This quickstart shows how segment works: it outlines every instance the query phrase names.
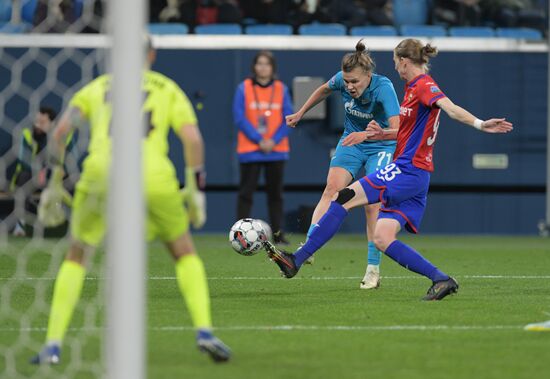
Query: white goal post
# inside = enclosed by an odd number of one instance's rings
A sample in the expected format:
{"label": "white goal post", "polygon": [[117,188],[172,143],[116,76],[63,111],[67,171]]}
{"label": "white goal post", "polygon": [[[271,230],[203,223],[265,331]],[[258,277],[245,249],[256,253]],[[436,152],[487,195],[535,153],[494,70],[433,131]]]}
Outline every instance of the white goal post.
{"label": "white goal post", "polygon": [[144,65],[145,39],[145,0],[119,0],[109,2],[110,9],[109,20],[113,40],[111,52],[113,107],[112,125],[113,130],[111,175],[108,206],[107,265],[107,324],[105,340],[107,379],[121,379],[126,378],[141,379],[146,377],[145,327],[146,304],[145,275],[146,262],[144,236],[144,214],[141,147],[144,128],[139,126],[142,122],[141,112],[142,104],[141,78]]}

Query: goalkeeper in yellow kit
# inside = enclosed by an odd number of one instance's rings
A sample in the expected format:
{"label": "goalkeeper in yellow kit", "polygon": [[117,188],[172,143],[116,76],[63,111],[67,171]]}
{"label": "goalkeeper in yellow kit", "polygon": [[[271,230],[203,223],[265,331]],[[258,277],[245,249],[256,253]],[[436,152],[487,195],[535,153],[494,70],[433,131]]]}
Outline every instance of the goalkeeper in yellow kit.
{"label": "goalkeeper in yellow kit", "polygon": [[[231,353],[229,348],[212,335],[209,296],[205,272],[201,259],[197,256],[189,230],[189,221],[198,229],[205,223],[204,170],[204,153],[202,137],[197,125],[197,120],[190,102],[177,84],[162,74],[148,70],[144,72],[143,83],[144,98],[143,111],[147,129],[143,147],[144,190],[147,203],[147,239],[158,238],[164,242],[175,260],[177,281],[197,332],[197,345],[201,351],[208,353],[214,361],[228,361]],[[46,226],[63,221],[62,202],[67,201],[67,195],[60,184],[63,174],[61,166],[65,136],[86,119],[90,126],[89,154],[83,165],[83,171],[74,196],[71,226],[71,243],[66,257],[58,273],[55,283],[45,346],[41,352],[31,359],[32,363],[59,364],[61,345],[80,294],[85,276],[85,258],[103,239],[105,232],[106,194],[109,171],[111,141],[109,135],[111,116],[111,106],[109,96],[111,76],[105,74],[95,79],[75,94],[54,132],[53,158],[57,160],[58,164],[41,199],[39,216]],[[181,195],[174,167],[168,156],[168,134],[171,126],[184,144],[186,168],[186,186]],[[150,65],[155,60],[155,50],[150,46],[147,57]]]}

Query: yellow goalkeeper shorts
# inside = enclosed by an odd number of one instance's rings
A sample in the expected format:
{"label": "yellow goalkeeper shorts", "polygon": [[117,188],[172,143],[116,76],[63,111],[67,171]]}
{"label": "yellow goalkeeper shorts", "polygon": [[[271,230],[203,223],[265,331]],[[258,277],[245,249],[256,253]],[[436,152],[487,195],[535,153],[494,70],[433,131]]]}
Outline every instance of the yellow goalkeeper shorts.
{"label": "yellow goalkeeper shorts", "polygon": [[[176,181],[172,185],[162,186],[160,191],[158,187],[152,189],[146,187],[147,213],[147,240],[158,238],[164,242],[173,241],[189,230],[189,222]],[[83,183],[78,183],[74,197],[71,224],[71,234],[74,239],[94,247],[99,245],[104,238],[106,227],[106,195],[104,191],[92,191]]]}

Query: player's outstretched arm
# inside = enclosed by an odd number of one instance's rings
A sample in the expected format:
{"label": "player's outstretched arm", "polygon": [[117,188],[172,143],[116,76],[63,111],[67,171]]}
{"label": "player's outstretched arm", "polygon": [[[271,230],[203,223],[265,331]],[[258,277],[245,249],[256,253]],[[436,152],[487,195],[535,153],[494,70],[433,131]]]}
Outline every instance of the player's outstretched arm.
{"label": "player's outstretched arm", "polygon": [[504,118],[495,118],[483,121],[480,126],[482,131],[489,133],[505,133],[510,132],[513,128],[513,124]]}
{"label": "player's outstretched arm", "polygon": [[442,98],[436,102],[437,106],[447,113],[451,118],[465,124],[488,133],[505,133],[510,132],[513,128],[513,124],[504,118],[495,118],[484,121],[479,119],[463,108],[455,104],[449,98]]}
{"label": "player's outstretched arm", "polygon": [[286,116],[285,120],[288,126],[292,127],[296,127],[299,121],[300,121],[304,114],[316,105],[328,97],[332,92],[327,83],[325,83],[319,87],[312,93],[308,99],[300,109],[299,111],[293,114]]}

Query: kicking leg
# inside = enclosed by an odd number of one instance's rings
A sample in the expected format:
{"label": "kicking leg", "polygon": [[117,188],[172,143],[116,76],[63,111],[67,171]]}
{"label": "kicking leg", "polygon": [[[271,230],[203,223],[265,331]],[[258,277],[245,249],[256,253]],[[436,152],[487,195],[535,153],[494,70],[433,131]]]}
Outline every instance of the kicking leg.
{"label": "kicking leg", "polygon": [[351,174],[346,169],[339,167],[330,167],[327,178],[327,183],[322,195],[313,213],[310,226],[307,235],[308,239],[312,231],[317,225],[319,221],[329,208],[330,204],[337,192],[346,187],[353,179]]}
{"label": "kicking leg", "polygon": [[367,199],[360,182],[357,181],[337,193],[324,216],[318,221],[318,227],[314,228],[306,242],[294,255],[279,251],[270,244],[266,244],[266,249],[269,256],[279,267],[285,277],[290,278],[296,275],[301,265],[335,235],[347,214],[350,209],[367,204]]}

